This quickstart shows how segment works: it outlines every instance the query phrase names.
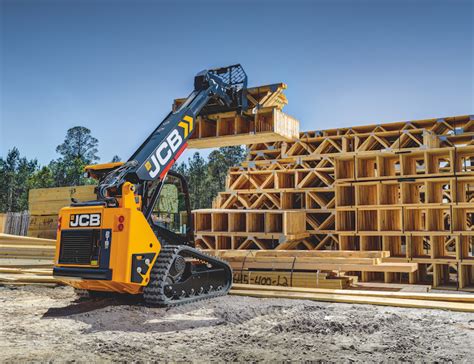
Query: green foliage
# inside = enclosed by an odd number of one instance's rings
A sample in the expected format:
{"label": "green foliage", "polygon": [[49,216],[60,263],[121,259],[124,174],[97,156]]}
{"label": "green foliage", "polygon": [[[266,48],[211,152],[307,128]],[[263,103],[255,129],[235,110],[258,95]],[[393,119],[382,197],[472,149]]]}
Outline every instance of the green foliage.
{"label": "green foliage", "polygon": [[0,158],[0,212],[13,211],[22,211],[28,209],[28,194],[31,175],[38,169],[38,163],[36,159],[30,160],[20,156],[20,151],[16,147],[8,151],[6,159]]}
{"label": "green foliage", "polygon": [[28,193],[31,188],[39,188],[69,186],[89,184],[94,183],[94,181],[84,177],[84,166],[98,160],[97,153],[98,140],[91,136],[89,129],[82,127],[75,127],[68,130],[65,141],[55,149],[63,156],[55,160],[51,161],[48,166],[44,166],[40,168],[36,159],[29,160],[25,157],[21,157],[18,149],[14,148],[8,152],[5,159],[0,157],[0,212],[10,211],[14,212],[28,210]]}
{"label": "green foliage", "polygon": [[208,208],[212,206],[212,201],[217,194],[225,189],[225,179],[227,174],[227,170],[232,166],[237,165],[245,159],[245,150],[240,146],[226,147],[220,148],[211,152],[207,162],[197,151],[192,157],[188,159],[187,163],[183,162],[175,166],[174,170],[186,177],[188,185],[192,209],[204,208]]}
{"label": "green foliage", "polygon": [[187,176],[185,173],[186,180],[188,184],[192,210],[201,206],[205,206],[209,200],[208,196],[207,183],[207,164],[205,160],[201,156],[197,151],[192,157],[188,159]]}
{"label": "green foliage", "polygon": [[49,167],[51,169],[55,186],[66,186],[83,185],[92,183],[94,182],[84,176],[84,167],[95,162],[100,158],[97,156],[98,150],[98,140],[91,135],[91,131],[87,128],[79,126],[68,129],[64,142],[57,147],[56,151],[63,156],[50,162]]}
{"label": "green foliage", "polygon": [[225,180],[229,167],[239,164],[245,157],[245,150],[239,146],[237,147],[223,147],[210,153],[208,164],[208,171],[207,175],[208,179],[208,185],[211,190],[210,192],[211,196],[216,196],[219,191],[223,191],[225,187]]}
{"label": "green foliage", "polygon": [[62,157],[65,161],[81,161],[86,164],[90,164],[100,159],[97,155],[98,151],[98,141],[96,138],[92,137],[90,129],[76,125],[75,127],[68,129],[64,142],[57,147],[56,150]]}
{"label": "green foliage", "polygon": [[45,188],[54,187],[55,185],[54,181],[54,177],[51,169],[47,166],[43,166],[33,173],[31,175],[29,178],[28,185],[29,183],[29,188]]}
{"label": "green foliage", "polygon": [[51,161],[48,167],[50,170],[54,181],[53,185],[58,187],[67,186],[74,186],[92,184],[94,183],[94,181],[84,176],[84,167],[89,164],[78,158],[71,159],[67,159],[59,158],[59,159]]}

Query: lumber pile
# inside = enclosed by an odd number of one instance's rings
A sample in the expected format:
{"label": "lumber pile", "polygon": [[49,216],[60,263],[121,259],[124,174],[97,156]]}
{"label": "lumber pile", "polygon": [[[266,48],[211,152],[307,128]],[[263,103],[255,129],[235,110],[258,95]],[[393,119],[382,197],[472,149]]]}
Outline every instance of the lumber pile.
{"label": "lumber pile", "polygon": [[16,268],[6,267],[0,266],[0,285],[28,285],[32,284],[49,285],[53,285],[64,284],[59,280],[53,277],[51,268],[37,268],[33,269],[27,268]]}
{"label": "lumber pile", "polygon": [[[241,115],[236,112],[230,112],[198,116],[193,126],[195,130],[188,142],[189,148],[211,148],[227,146],[248,144],[249,138],[256,142],[292,141],[299,137],[299,121],[283,112],[282,108],[288,103],[283,91],[287,88],[284,83],[275,84],[249,88],[247,94],[249,109]],[[173,110],[177,110],[186,99],[176,99],[173,105]]]}
{"label": "lumber pile", "polygon": [[56,239],[57,222],[59,210],[63,207],[70,205],[72,198],[82,201],[94,200],[96,197],[94,190],[95,186],[91,185],[87,186],[80,186],[51,188],[31,189],[29,192],[29,201],[30,221],[28,231],[28,236],[41,238]]}
{"label": "lumber pile", "polygon": [[326,273],[328,272],[321,273],[317,271],[303,272],[305,271],[290,271],[258,270],[253,271],[249,270],[238,270],[233,269],[233,283],[240,284],[244,284],[270,286],[297,287],[342,289],[347,288],[354,283],[356,277],[343,275],[345,274],[338,275],[332,272]]}
{"label": "lumber pile", "polygon": [[5,234],[1,233],[0,236],[0,259],[47,259],[52,261],[55,251],[55,240],[38,238],[20,236]]}
{"label": "lumber pile", "polygon": [[0,284],[18,285],[29,284],[60,284],[57,280],[52,277],[52,268],[56,242],[53,240],[19,236],[0,233]]}
{"label": "lumber pile", "polygon": [[230,264],[234,273],[234,283],[243,283],[261,285],[318,288],[346,288],[357,281],[349,272],[395,272],[414,273],[417,269],[417,263],[386,262],[385,259],[389,257],[389,252],[383,251],[367,251],[363,252],[351,251],[320,251],[314,250],[310,251],[278,250],[214,250],[205,252],[223,259]]}
{"label": "lumber pile", "polygon": [[316,301],[356,304],[366,304],[388,306],[411,308],[434,309],[439,309],[464,312],[474,312],[474,295],[450,294],[418,293],[375,291],[324,289],[285,287],[271,287],[258,285],[240,284],[234,284],[230,292],[231,295],[249,296],[260,298],[273,298],[302,299]]}
{"label": "lumber pile", "polygon": [[363,251],[390,251],[387,263],[416,263],[419,269],[413,272],[373,271],[361,271],[357,273],[361,281],[428,284],[438,288],[474,290],[474,228],[472,224],[474,212],[474,115],[452,117],[303,132],[297,141],[256,142],[250,145],[247,161],[229,170],[226,182],[226,190],[220,193],[213,202],[213,214],[227,214],[231,220],[230,211],[260,210],[263,214],[275,211],[299,211],[304,213],[307,237],[300,239],[290,239],[280,236],[263,240],[255,237],[250,231],[230,236],[211,229],[199,231],[196,236],[197,245],[204,249],[346,250]]}

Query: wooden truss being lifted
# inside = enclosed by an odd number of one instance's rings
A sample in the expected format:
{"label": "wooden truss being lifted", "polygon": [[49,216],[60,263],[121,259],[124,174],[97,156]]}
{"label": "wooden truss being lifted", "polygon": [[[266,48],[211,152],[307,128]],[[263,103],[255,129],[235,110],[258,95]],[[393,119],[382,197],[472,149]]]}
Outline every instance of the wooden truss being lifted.
{"label": "wooden truss being lifted", "polygon": [[[250,138],[255,142],[293,141],[299,137],[299,121],[283,112],[282,108],[287,104],[287,100],[282,91],[287,88],[285,84],[281,83],[251,88],[248,89],[246,94],[249,108],[241,114],[235,111],[208,115],[198,117],[195,123],[195,131],[187,143],[190,148],[208,148],[247,144]],[[177,110],[186,99],[176,99],[173,105],[173,111]]]}

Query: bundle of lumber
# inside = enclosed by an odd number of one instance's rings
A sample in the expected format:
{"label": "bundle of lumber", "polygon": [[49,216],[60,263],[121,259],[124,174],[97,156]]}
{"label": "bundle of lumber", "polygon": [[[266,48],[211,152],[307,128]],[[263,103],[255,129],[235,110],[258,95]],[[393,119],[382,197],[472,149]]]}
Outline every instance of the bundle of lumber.
{"label": "bundle of lumber", "polygon": [[408,292],[367,291],[359,290],[315,289],[311,288],[289,287],[273,287],[257,285],[243,284],[234,284],[230,293],[234,295],[249,296],[260,298],[273,298],[302,299],[316,301],[358,304],[366,304],[398,307],[448,310],[466,312],[474,312],[474,295]]}
{"label": "bundle of lumber", "polygon": [[0,234],[0,258],[5,259],[47,259],[52,261],[55,251],[55,240],[20,236],[5,234]]}
{"label": "bundle of lumber", "polygon": [[297,287],[343,289],[349,287],[357,281],[357,277],[353,276],[347,276],[343,274],[337,274],[334,272],[325,272],[283,271],[260,270],[256,271],[242,270],[233,269],[233,283],[238,284],[244,284],[270,286]]}
{"label": "bundle of lumber", "polygon": [[0,284],[16,285],[31,284],[44,284],[48,285],[55,284],[61,283],[52,277],[52,268],[55,249],[55,240],[28,237],[5,234],[0,234]]}
{"label": "bundle of lumber", "polygon": [[308,251],[278,250],[215,250],[208,252],[225,260],[231,265],[234,270],[256,269],[279,270],[313,270],[347,272],[389,272],[412,273],[417,270],[417,263],[387,262],[384,260],[389,257],[389,251],[320,251],[316,250]]}
{"label": "bundle of lumber", "polygon": [[208,250],[207,253],[221,258],[230,264],[234,273],[233,281],[237,284],[249,284],[273,286],[340,289],[347,288],[357,283],[358,277],[348,272],[396,272],[411,273],[417,270],[417,264],[412,263],[384,262],[389,256],[389,251],[321,251],[267,250]]}
{"label": "bundle of lumber", "polygon": [[54,285],[63,283],[52,276],[52,268],[16,268],[0,266],[0,284],[16,285],[39,284]]}
{"label": "bundle of lumber", "polygon": [[87,186],[78,186],[51,188],[31,189],[29,193],[29,200],[30,222],[28,232],[28,236],[34,237],[54,239],[56,235],[58,214],[60,209],[71,204],[72,198],[82,201],[94,200],[96,196],[94,192],[95,185],[89,185]]}

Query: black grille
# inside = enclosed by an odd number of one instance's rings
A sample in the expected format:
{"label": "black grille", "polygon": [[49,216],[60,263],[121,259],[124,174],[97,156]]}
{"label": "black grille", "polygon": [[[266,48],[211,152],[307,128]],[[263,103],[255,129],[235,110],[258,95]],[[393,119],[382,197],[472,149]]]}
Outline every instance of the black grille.
{"label": "black grille", "polygon": [[61,264],[90,264],[93,252],[98,245],[100,234],[100,229],[92,229],[90,230],[65,230],[61,232],[61,242],[59,262]]}

